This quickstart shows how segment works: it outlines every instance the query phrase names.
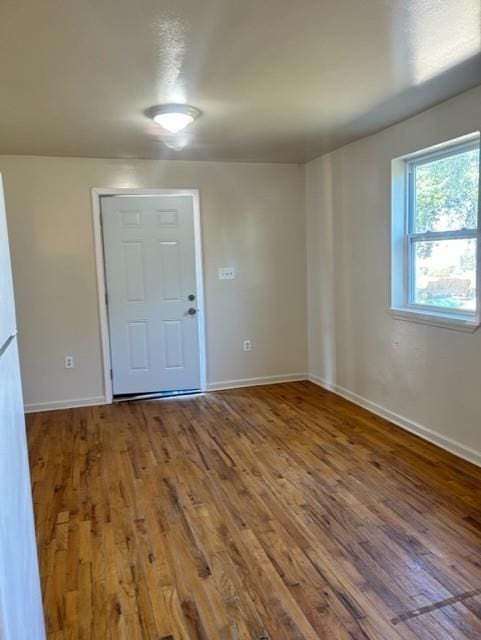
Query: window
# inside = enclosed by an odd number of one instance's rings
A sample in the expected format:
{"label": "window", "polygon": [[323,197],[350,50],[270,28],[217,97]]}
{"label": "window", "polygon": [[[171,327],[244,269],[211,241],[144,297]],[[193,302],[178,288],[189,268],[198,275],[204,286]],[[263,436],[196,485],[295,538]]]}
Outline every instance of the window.
{"label": "window", "polygon": [[478,250],[479,170],[479,133],[450,143],[398,159],[393,161],[392,210],[392,312],[400,318],[470,330],[474,330],[479,324],[478,284],[479,272]]}

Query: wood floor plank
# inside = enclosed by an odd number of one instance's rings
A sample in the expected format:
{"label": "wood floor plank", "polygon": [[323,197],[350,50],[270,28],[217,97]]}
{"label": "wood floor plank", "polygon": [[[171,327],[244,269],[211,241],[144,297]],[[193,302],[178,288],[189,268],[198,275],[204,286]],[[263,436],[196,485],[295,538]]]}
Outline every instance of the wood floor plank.
{"label": "wood floor plank", "polygon": [[481,470],[308,382],[297,382],[166,400],[144,401],[28,415],[28,437],[45,609],[49,640],[407,640],[481,638],[481,541]]}

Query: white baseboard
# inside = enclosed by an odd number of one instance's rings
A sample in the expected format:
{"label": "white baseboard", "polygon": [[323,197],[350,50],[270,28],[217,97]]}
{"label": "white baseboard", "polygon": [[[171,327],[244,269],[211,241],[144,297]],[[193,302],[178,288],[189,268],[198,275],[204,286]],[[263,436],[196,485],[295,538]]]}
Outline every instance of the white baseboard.
{"label": "white baseboard", "polygon": [[57,401],[37,403],[27,404],[24,407],[25,413],[30,413],[74,408],[79,407],[101,405],[105,404],[105,396],[99,396],[97,397],[93,397],[76,399]]}
{"label": "white baseboard", "polygon": [[481,467],[481,453],[448,437],[442,435],[429,428],[391,411],[382,406],[359,395],[343,387],[325,380],[317,376],[309,375],[308,379],[315,384],[335,393],[340,396],[364,408],[381,417],[439,447],[446,450],[455,455]]}
{"label": "white baseboard", "polygon": [[206,386],[206,391],[213,391],[231,389],[245,387],[273,384],[305,380],[309,379],[307,373],[294,373],[292,374],[285,374],[252,378],[221,381],[208,383]]}
{"label": "white baseboard", "polygon": [[[245,387],[280,383],[307,380],[309,376],[305,373],[296,373],[243,379],[239,379],[208,383],[206,386],[206,391],[212,391]],[[106,398],[103,396],[57,401],[39,403],[25,404],[24,409],[25,413],[31,413],[89,406],[93,406],[106,404]]]}

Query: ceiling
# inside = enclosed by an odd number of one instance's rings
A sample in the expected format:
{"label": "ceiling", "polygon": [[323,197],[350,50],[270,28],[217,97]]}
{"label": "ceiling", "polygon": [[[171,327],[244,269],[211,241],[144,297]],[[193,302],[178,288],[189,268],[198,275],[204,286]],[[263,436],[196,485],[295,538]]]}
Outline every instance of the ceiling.
{"label": "ceiling", "polygon": [[[290,162],[302,162],[389,125],[481,83],[481,4],[477,0],[230,0],[0,0],[0,153],[119,158],[161,158]],[[188,144],[180,151],[172,151],[162,142],[161,131],[143,112],[154,104],[171,102],[187,102],[203,110],[203,115],[189,130]]]}

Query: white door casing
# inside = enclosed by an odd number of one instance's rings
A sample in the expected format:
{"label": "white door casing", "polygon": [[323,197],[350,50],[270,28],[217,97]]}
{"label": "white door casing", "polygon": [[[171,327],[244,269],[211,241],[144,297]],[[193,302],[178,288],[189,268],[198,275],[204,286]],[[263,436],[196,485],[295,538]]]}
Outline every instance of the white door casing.
{"label": "white door casing", "polygon": [[101,199],[106,284],[108,299],[108,315],[114,395],[151,393],[201,388],[199,329],[199,298],[197,288],[196,255],[193,198],[187,195],[118,195]]}
{"label": "white door casing", "polygon": [[16,330],[15,307],[13,293],[13,285],[10,264],[10,255],[4,197],[3,191],[2,178],[0,173],[0,349]]}

